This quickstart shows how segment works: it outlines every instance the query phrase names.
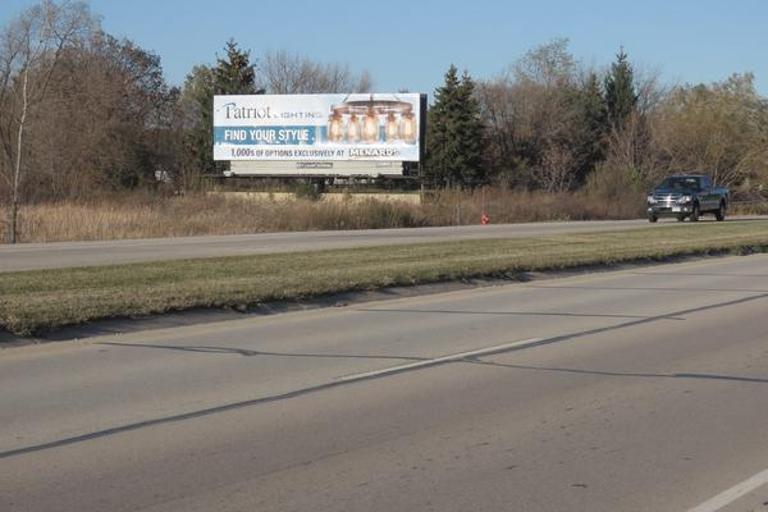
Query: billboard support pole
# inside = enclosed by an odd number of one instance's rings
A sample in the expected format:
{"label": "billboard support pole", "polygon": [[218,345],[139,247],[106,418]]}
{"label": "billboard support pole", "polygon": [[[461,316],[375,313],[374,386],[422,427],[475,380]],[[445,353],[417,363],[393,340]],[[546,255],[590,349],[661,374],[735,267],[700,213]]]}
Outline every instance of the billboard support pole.
{"label": "billboard support pole", "polygon": [[428,111],[427,94],[420,94],[420,135],[419,133],[420,141],[418,171],[420,186],[420,203],[423,204],[425,200],[425,187],[424,164],[426,152],[427,134],[427,115]]}

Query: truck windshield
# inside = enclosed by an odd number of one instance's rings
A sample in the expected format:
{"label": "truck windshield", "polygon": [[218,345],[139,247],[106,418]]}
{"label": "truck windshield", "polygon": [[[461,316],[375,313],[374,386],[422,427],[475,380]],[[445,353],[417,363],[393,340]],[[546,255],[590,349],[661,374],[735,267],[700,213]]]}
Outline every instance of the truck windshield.
{"label": "truck windshield", "polygon": [[696,177],[668,177],[661,183],[660,188],[675,189],[687,189],[700,190],[700,178]]}

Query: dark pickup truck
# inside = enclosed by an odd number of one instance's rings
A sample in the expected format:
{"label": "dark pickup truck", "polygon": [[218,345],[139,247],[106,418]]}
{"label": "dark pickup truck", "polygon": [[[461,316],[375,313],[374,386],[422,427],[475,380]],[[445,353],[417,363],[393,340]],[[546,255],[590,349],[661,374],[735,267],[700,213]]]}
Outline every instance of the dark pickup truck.
{"label": "dark pickup truck", "polygon": [[677,175],[668,177],[647,196],[647,214],[650,222],[655,222],[662,216],[676,217],[679,222],[688,217],[692,222],[698,221],[701,214],[713,214],[718,221],[724,221],[730,198],[728,189],[714,186],[709,176],[703,175]]}

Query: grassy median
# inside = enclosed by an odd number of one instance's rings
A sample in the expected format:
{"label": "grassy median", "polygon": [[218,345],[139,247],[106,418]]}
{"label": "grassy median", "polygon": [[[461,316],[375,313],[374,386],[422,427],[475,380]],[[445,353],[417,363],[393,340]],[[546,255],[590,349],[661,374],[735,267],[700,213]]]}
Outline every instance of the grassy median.
{"label": "grassy median", "polygon": [[280,254],[190,260],[53,270],[0,273],[0,327],[20,336],[97,319],[142,315],[202,307],[238,307],[276,300],[295,299],[332,293],[487,276],[508,275],[526,271],[547,270],[645,260],[662,260],[666,257],[728,251],[761,250],[768,246],[768,221],[733,221],[735,222],[657,226],[647,229],[616,232],[509,239],[496,239]]}

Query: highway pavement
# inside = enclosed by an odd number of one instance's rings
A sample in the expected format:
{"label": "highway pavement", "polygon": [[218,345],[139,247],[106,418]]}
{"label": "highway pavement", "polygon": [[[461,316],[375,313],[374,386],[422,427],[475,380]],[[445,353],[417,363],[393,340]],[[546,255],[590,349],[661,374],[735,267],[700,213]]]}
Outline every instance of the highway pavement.
{"label": "highway pavement", "polygon": [[12,245],[0,245],[0,272],[80,266],[86,266],[192,258],[202,258],[373,246],[493,238],[521,237],[648,228],[653,227],[645,220],[623,221],[555,222],[536,223],[367,230],[292,232],[237,235],[81,242],[27,243]]}
{"label": "highway pavement", "polygon": [[56,511],[501,511],[764,511],[768,495],[768,254],[663,265],[215,323],[0,350],[0,510],[5,512]]}

